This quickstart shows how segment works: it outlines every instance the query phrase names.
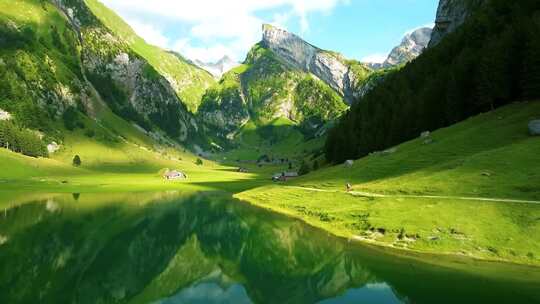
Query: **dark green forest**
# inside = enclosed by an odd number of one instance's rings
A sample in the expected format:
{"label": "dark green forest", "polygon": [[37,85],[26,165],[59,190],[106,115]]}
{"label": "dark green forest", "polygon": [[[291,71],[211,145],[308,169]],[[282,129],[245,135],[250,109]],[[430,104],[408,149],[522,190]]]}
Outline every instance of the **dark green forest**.
{"label": "dark green forest", "polygon": [[530,101],[540,97],[540,1],[536,0],[509,1],[505,0],[491,0],[470,16],[463,26],[453,33],[447,36],[436,46],[427,50],[414,61],[395,73],[390,73],[381,83],[362,98],[358,100],[329,133],[325,147],[326,156],[329,161],[337,163],[362,157],[372,152],[382,150],[419,136],[421,132],[448,126],[474,115],[491,110],[514,101]]}

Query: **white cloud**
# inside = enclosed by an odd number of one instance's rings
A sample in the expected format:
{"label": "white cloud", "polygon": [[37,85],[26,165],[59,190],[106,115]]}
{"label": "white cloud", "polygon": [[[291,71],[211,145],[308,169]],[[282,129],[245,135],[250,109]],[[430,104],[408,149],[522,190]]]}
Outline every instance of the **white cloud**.
{"label": "white cloud", "polygon": [[[286,28],[285,23],[294,20],[298,21],[303,32],[309,29],[308,15],[313,12],[329,13],[337,4],[347,4],[349,0],[219,0],[152,0],[101,0],[107,5],[124,17],[129,16],[128,21],[135,31],[149,42],[163,47],[172,48],[181,52],[188,57],[193,58],[187,52],[199,59],[205,58],[214,60],[217,52],[222,51],[240,61],[249,48],[261,38],[261,25],[266,22],[278,25]],[[188,37],[182,37],[180,41],[171,41],[156,28],[140,21],[141,19],[174,22],[181,22],[190,28]],[[278,10],[269,20],[263,20],[256,15],[269,10]],[[204,42],[205,47],[194,47],[192,41]]]}
{"label": "white cloud", "polygon": [[209,46],[201,47],[196,47],[192,45],[190,39],[181,39],[183,40],[176,41],[172,48],[188,58],[192,59],[196,59],[205,62],[215,62],[222,58],[222,57],[226,55],[235,59],[236,55],[234,49],[230,45],[226,45],[218,43]]}
{"label": "white cloud", "polygon": [[130,26],[134,29],[137,34],[143,38],[147,42],[154,45],[165,48],[168,48],[169,44],[169,40],[166,36],[162,34],[161,30],[158,29],[152,25],[141,22],[137,20],[133,20],[129,19],[131,20],[126,20]]}
{"label": "white cloud", "polygon": [[427,27],[432,28],[436,27],[435,26],[435,23],[430,23],[420,26],[416,27],[406,31],[404,34],[404,36],[411,34],[415,31],[419,29]]}
{"label": "white cloud", "polygon": [[226,18],[233,19],[241,15],[251,15],[257,11],[285,7],[292,9],[299,16],[316,11],[324,12],[333,9],[338,3],[347,3],[350,1],[344,0],[251,0],[247,1],[243,0],[230,0],[226,1],[216,0],[155,0],[151,1],[145,0],[103,0],[104,3],[116,9],[126,12],[150,14],[180,20],[197,22],[195,21],[210,20],[216,18]]}
{"label": "white cloud", "polygon": [[388,55],[387,54],[375,53],[377,54],[372,54],[365,57],[361,59],[361,62],[376,63],[382,63],[387,59]]}

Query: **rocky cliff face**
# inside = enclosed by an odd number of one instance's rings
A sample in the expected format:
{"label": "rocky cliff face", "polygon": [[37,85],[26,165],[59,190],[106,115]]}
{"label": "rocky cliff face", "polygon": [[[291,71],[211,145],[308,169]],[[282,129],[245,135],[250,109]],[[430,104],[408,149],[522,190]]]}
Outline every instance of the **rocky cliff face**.
{"label": "rocky cliff face", "polygon": [[274,52],[279,57],[288,64],[294,67],[313,74],[328,84],[341,95],[350,103],[353,101],[357,85],[360,80],[358,76],[344,58],[342,58],[334,53],[322,50],[308,43],[297,36],[282,29],[269,25],[263,25],[263,37],[262,44]]}
{"label": "rocky cliff face", "polygon": [[432,32],[432,28],[426,27],[415,30],[411,33],[406,35],[398,46],[393,49],[383,65],[388,67],[398,65],[410,61],[419,56],[428,45],[431,37]]}
{"label": "rocky cliff face", "polygon": [[487,0],[440,0],[435,23],[436,24],[429,43],[429,47],[432,47],[438,44],[444,36],[454,31],[467,20],[466,19],[474,10],[487,2]]}

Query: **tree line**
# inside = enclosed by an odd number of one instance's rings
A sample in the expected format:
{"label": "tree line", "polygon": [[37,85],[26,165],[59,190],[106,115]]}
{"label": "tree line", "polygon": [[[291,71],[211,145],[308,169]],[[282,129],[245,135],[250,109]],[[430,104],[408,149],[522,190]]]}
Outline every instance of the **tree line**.
{"label": "tree line", "polygon": [[29,156],[34,157],[48,157],[48,151],[46,146],[36,132],[23,128],[10,121],[0,121],[0,147],[9,149],[9,150]]}
{"label": "tree line", "polygon": [[421,132],[448,126],[472,116],[515,101],[536,99],[540,97],[540,1],[534,0],[509,1],[505,0],[490,0],[482,9],[475,12],[457,31],[447,36],[436,46],[427,50],[415,60],[398,71],[388,74],[382,82],[362,98],[358,100],[329,133],[325,146],[325,153],[328,160],[335,163],[362,157],[374,151],[379,151],[419,136]]}

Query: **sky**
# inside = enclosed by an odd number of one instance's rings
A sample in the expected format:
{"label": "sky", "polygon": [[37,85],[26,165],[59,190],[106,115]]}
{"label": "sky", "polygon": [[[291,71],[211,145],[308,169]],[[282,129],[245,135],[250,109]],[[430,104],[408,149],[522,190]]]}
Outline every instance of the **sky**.
{"label": "sky", "polygon": [[278,26],[296,34],[319,48],[340,52],[348,58],[372,62],[380,62],[384,60],[392,48],[396,46],[407,32],[423,26],[433,26],[438,0],[150,0],[100,0],[122,17],[142,37],[149,43],[178,52],[191,59],[196,59],[206,62],[214,62],[227,55],[239,62],[243,61],[250,48],[262,38],[262,24],[267,23]]}

